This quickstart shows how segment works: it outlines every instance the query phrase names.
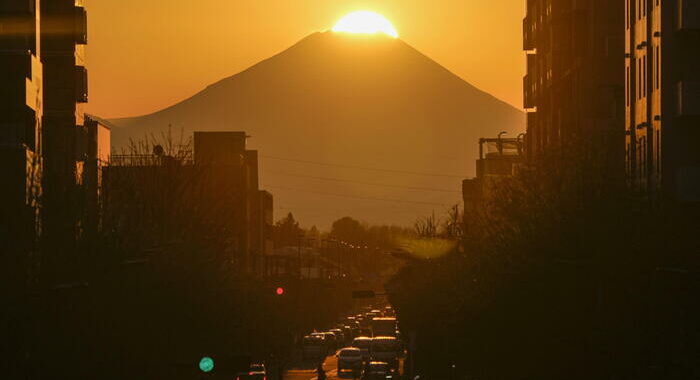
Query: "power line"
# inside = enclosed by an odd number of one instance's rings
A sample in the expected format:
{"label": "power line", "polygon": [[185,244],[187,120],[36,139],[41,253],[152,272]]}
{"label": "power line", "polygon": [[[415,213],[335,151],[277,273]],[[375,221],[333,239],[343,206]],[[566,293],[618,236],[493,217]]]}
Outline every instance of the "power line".
{"label": "power line", "polygon": [[462,193],[459,191],[452,190],[446,189],[430,188],[424,187],[417,187],[397,185],[375,183],[352,180],[338,178],[303,175],[293,174],[278,172],[267,172],[269,173],[281,175],[294,177],[314,179],[335,182],[352,183],[364,185],[373,186],[404,189],[424,191],[438,192],[453,193]]}
{"label": "power line", "polygon": [[402,203],[417,204],[439,206],[447,206],[446,204],[431,202],[422,201],[406,200],[383,198],[369,197],[340,194],[321,192],[316,191],[312,190],[293,188],[283,186],[265,185],[261,187],[274,188],[283,190],[296,191],[329,196],[356,199],[378,201],[385,202]]}
{"label": "power line", "polygon": [[407,171],[394,169],[378,168],[372,168],[359,166],[329,163],[320,162],[286,158],[264,155],[260,155],[261,157],[276,160],[323,166],[338,167],[343,168],[364,170],[382,172],[425,176],[440,177],[459,178],[461,179],[466,177],[466,175],[448,174],[421,172]]}

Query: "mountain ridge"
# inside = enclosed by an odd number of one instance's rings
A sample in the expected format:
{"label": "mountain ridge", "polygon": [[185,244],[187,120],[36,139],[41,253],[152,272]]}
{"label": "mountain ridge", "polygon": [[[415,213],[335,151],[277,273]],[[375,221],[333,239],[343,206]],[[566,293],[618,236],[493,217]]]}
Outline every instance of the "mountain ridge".
{"label": "mountain ridge", "polygon": [[[260,149],[262,185],[276,186],[282,183],[291,188],[369,198],[424,200],[428,203],[457,203],[460,197],[440,198],[435,194],[397,191],[390,192],[337,183],[333,184],[294,180],[274,173],[300,173],[323,177],[339,177],[370,181],[382,178],[407,187],[425,187],[429,185],[460,189],[458,180],[421,177],[396,174],[383,178],[375,173],[344,168],[315,166],[268,158],[273,156],[290,159],[350,164],[358,166],[409,169],[418,172],[443,172],[473,174],[479,137],[493,136],[502,131],[517,133],[524,129],[524,114],[507,103],[473,86],[402,40],[385,37],[369,37],[349,36],[331,32],[317,32],[302,39],[290,47],[235,74],[215,82],[180,102],[150,114],[110,120],[121,128],[113,130],[115,146],[124,146],[128,139],[162,131],[170,124],[189,133],[195,130],[244,130],[252,135],[250,147]],[[304,215],[303,209],[320,204],[337,204],[331,198],[299,196],[292,191],[274,191],[276,198],[283,207],[294,211],[302,222],[325,225],[343,214],[328,212],[321,216]],[[405,224],[430,210],[417,207],[395,214],[395,208],[382,206],[382,202],[358,201],[353,203],[365,210],[367,222]],[[348,207],[347,212],[360,211],[354,207]]]}

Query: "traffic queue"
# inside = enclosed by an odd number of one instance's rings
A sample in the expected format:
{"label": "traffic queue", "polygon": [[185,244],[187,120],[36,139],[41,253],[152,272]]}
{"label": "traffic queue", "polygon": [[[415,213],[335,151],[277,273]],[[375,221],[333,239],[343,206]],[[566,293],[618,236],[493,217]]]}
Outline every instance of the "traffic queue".
{"label": "traffic queue", "polygon": [[[302,353],[303,360],[307,361],[312,360],[323,363],[328,355],[335,355],[337,359],[337,369],[338,377],[368,380],[380,380],[395,379],[399,377],[400,361],[404,356],[405,352],[393,309],[389,305],[381,308],[365,308],[361,313],[345,317],[329,330],[320,332],[316,331],[311,333],[303,338]],[[325,375],[320,364],[318,380],[323,380]]]}

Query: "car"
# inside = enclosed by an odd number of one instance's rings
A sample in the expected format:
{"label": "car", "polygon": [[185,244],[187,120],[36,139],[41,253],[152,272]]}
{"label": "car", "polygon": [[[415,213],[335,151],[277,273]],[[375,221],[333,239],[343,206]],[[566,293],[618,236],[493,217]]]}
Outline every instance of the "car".
{"label": "car", "polygon": [[375,361],[388,363],[391,368],[397,369],[399,364],[400,349],[396,338],[391,336],[379,336],[372,339],[370,345],[370,360]]}
{"label": "car", "polygon": [[251,364],[247,379],[251,380],[266,380],[266,370],[264,364],[257,363],[259,364]]}
{"label": "car", "polygon": [[313,359],[318,360],[324,358],[328,351],[327,345],[325,339],[325,335],[321,334],[312,334],[304,337],[302,343],[302,360]]}
{"label": "car", "polygon": [[362,369],[363,363],[362,353],[360,349],[355,347],[342,348],[344,349],[339,350],[336,356],[338,360],[338,364],[337,366],[339,375],[340,375],[346,372],[354,373],[357,372],[359,373]]}
{"label": "car", "polygon": [[330,352],[334,352],[338,347],[338,339],[334,332],[327,331],[329,332],[324,332],[326,345],[328,351]]}
{"label": "car", "polygon": [[368,363],[363,373],[362,380],[386,380],[388,376],[392,376],[392,372],[389,364],[384,362],[373,361]]}
{"label": "car", "polygon": [[344,334],[342,330],[338,328],[337,328],[329,330],[329,332],[335,333],[333,334],[335,335],[337,340],[338,346],[339,347],[342,345],[344,345],[345,338]]}
{"label": "car", "polygon": [[368,361],[370,358],[370,349],[372,338],[367,336],[359,336],[353,340],[352,346],[361,350],[362,358],[364,361]]}
{"label": "car", "polygon": [[357,336],[365,336],[370,337],[372,336],[372,332],[371,328],[367,327],[360,327],[357,332]]}
{"label": "car", "polygon": [[344,325],[342,329],[344,337],[345,337],[345,342],[349,342],[354,338],[353,331],[352,327],[348,325]]}

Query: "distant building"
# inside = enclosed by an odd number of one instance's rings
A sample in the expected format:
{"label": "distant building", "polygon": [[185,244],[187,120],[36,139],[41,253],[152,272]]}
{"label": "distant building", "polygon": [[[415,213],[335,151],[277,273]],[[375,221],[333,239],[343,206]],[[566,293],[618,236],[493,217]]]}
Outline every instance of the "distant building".
{"label": "distant building", "polygon": [[700,202],[700,149],[696,146],[700,140],[700,71],[697,65],[700,59],[700,2],[693,0],[625,0],[625,21],[626,143],[626,169],[629,188],[643,198],[658,201],[665,199],[684,202]]}
{"label": "distant building", "polygon": [[463,196],[464,206],[465,228],[469,229],[473,217],[488,212],[489,203],[497,199],[496,192],[503,179],[513,176],[524,161],[524,139],[518,138],[481,138],[479,142],[479,158],[476,162],[477,176],[463,181]]}
{"label": "distant building", "polygon": [[623,54],[624,40],[624,4],[620,1],[610,0],[563,1],[555,0],[527,0],[527,14],[523,22],[523,39],[527,60],[527,73],[524,79],[524,107],[527,111],[527,150],[530,161],[547,157],[555,161],[564,154],[576,153],[581,157],[595,158],[604,163],[600,175],[610,182],[619,182],[620,188],[624,182],[624,58]]}
{"label": "distant building", "polygon": [[262,193],[259,187],[258,151],[246,149],[246,140],[248,136],[243,132],[194,132],[194,164],[198,166],[204,166],[216,171],[226,168],[230,171],[228,175],[234,176],[238,182],[236,186],[237,192],[236,199],[238,204],[235,225],[237,232],[237,250],[240,255],[240,265],[251,272],[262,273],[264,255],[269,254],[272,230],[272,195],[266,192]]}
{"label": "distant building", "polygon": [[252,207],[253,211],[251,219],[251,226],[252,266],[256,273],[266,273],[267,258],[273,252],[273,230],[274,226],[273,203],[273,198],[272,194],[264,190],[259,190],[256,197],[253,200],[254,204]]}
{"label": "distant building", "polygon": [[79,129],[79,138],[77,142],[79,155],[82,159],[78,161],[80,170],[78,175],[79,189],[82,195],[83,214],[80,218],[85,222],[81,224],[83,231],[88,238],[95,237],[101,225],[100,215],[104,168],[109,164],[111,155],[111,127],[104,121],[93,116],[85,115],[83,128]]}
{"label": "distant building", "polygon": [[[266,256],[270,254],[272,248],[273,198],[271,194],[259,188],[257,151],[246,149],[246,134],[242,132],[194,132],[193,151],[180,151],[177,156],[169,156],[160,146],[154,147],[154,154],[113,155],[110,166],[106,168],[106,174],[108,207],[119,209],[120,203],[114,203],[117,198],[135,191],[139,192],[142,203],[160,203],[163,186],[169,185],[183,189],[181,196],[207,215],[205,222],[229,235],[223,237],[228,244],[224,250],[232,264],[239,270],[260,275],[264,272]],[[181,236],[165,234],[158,236],[149,236],[150,241],[139,249],[162,249]]]}

